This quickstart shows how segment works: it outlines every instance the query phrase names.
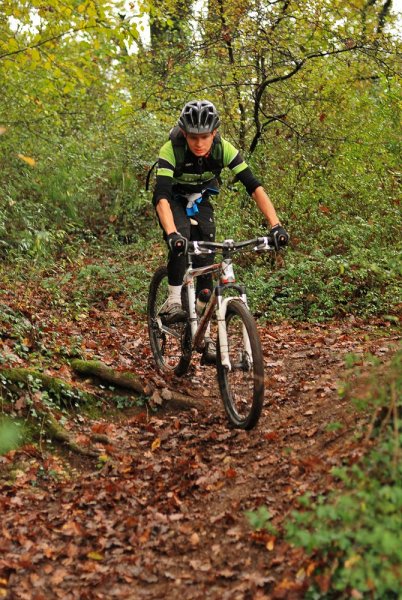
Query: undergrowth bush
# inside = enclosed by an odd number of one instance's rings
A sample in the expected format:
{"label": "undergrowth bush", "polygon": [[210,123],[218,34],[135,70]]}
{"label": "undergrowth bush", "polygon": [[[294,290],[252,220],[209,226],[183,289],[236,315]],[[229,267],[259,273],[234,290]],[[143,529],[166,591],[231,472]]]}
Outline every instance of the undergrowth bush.
{"label": "undergrowth bush", "polygon": [[368,250],[355,248],[347,258],[343,255],[326,256],[324,250],[316,249],[307,255],[296,251],[288,250],[285,256],[284,265],[275,269],[268,261],[261,261],[247,266],[239,276],[246,282],[252,306],[261,315],[270,320],[277,318],[289,318],[299,320],[313,320],[320,321],[335,317],[341,317],[351,313],[365,316],[392,313],[400,301],[400,279],[397,252],[391,248],[381,256],[373,257]]}
{"label": "undergrowth bush", "polygon": [[292,518],[286,525],[287,539],[293,544],[303,548],[317,567],[311,579],[311,587],[305,598],[314,599],[347,598],[398,599],[402,588],[402,547],[401,542],[402,520],[402,463],[401,459],[402,437],[402,351],[395,356],[380,386],[378,382],[378,374],[367,402],[381,419],[377,419],[375,446],[360,464],[348,467],[334,469],[332,474],[343,482],[343,490],[320,496],[313,502],[307,495],[301,499],[302,509],[293,513]]}

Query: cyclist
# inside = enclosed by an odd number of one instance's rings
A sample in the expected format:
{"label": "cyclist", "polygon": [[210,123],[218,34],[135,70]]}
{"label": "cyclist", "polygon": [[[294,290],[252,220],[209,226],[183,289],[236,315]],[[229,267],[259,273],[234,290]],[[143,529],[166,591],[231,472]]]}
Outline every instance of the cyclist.
{"label": "cyclist", "polygon": [[[220,118],[215,106],[208,100],[197,100],[186,103],[182,110],[176,127],[171,130],[169,140],[162,147],[159,154],[153,201],[169,249],[168,262],[168,299],[164,317],[165,324],[171,324],[184,320],[187,316],[181,305],[181,285],[186,266],[185,254],[188,240],[215,241],[214,209],[210,201],[211,197],[219,192],[219,172],[227,166],[244,185],[269,223],[270,231],[277,248],[288,243],[289,235],[280,223],[273,205],[264,189],[236,148],[219,134]],[[207,330],[203,358],[204,363],[211,364],[217,359],[215,346]],[[197,295],[202,291],[212,289],[212,274],[197,277]],[[214,254],[198,257],[194,255],[193,265],[198,266],[213,264]]]}

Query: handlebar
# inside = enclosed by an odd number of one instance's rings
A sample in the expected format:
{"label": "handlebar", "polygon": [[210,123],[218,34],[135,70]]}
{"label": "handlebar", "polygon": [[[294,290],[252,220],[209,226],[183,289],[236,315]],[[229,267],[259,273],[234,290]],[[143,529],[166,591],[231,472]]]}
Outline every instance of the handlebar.
{"label": "handlebar", "polygon": [[222,242],[194,241],[188,241],[188,254],[193,254],[197,255],[202,254],[209,254],[217,251],[223,254],[231,254],[235,252],[254,245],[253,251],[275,250],[275,245],[272,236],[265,236],[239,242],[229,239]]}

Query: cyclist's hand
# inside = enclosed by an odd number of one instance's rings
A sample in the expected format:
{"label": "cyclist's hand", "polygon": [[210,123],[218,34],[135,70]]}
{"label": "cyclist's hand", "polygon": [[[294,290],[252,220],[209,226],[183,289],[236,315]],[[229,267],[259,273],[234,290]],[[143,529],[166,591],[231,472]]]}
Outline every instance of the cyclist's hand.
{"label": "cyclist's hand", "polygon": [[180,256],[186,253],[188,246],[188,240],[180,234],[176,232],[167,235],[167,243],[173,255]]}
{"label": "cyclist's hand", "polygon": [[270,236],[272,237],[276,250],[287,245],[289,241],[289,235],[285,229],[278,223],[278,224],[273,227],[270,232]]}

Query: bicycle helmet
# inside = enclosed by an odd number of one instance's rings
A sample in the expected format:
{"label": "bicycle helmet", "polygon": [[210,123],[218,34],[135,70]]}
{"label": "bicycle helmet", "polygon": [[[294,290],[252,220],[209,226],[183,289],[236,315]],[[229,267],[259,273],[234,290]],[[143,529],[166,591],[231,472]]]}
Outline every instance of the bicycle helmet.
{"label": "bicycle helmet", "polygon": [[182,129],[187,133],[202,134],[207,133],[211,133],[220,126],[220,122],[219,115],[214,105],[210,102],[206,100],[189,101],[184,107],[179,118],[178,125]]}

